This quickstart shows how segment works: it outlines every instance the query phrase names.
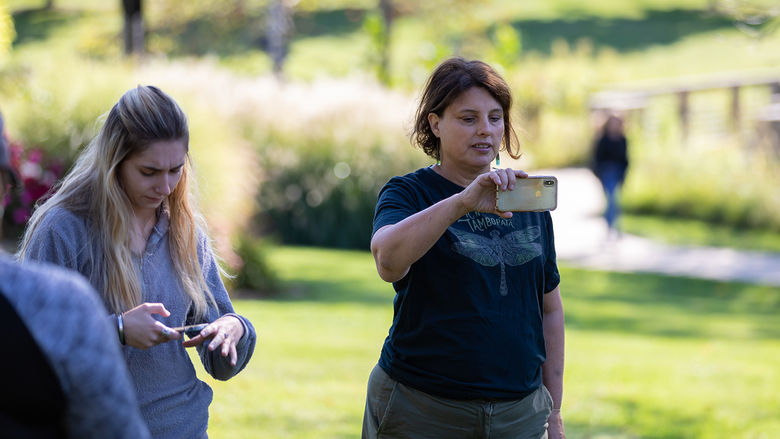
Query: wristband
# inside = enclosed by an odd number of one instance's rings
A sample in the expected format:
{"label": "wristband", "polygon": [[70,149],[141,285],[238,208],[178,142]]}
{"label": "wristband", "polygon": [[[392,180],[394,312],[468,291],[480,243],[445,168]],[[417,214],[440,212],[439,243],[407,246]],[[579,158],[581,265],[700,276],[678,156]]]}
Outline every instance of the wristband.
{"label": "wristband", "polygon": [[120,344],[125,345],[125,338],[123,320],[123,313],[119,313],[118,315],[117,313],[117,326]]}

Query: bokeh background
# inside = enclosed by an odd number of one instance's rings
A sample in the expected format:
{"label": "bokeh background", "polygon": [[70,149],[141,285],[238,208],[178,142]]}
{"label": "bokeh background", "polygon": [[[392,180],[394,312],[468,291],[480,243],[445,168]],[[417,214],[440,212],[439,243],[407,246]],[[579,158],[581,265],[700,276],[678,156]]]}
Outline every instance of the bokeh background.
{"label": "bokeh background", "polygon": [[[101,118],[124,91],[139,84],[155,84],[172,95],[188,114],[201,203],[223,262],[233,277],[226,279],[239,311],[253,319],[261,338],[250,368],[226,384],[199,375],[215,387],[210,434],[218,438],[346,438],[359,436],[366,380],[391,322],[392,288],[378,279],[368,249],[376,193],[388,178],[432,163],[408,137],[417,95],[428,74],[444,58],[454,55],[482,59],[497,67],[512,87],[516,104],[513,114],[524,154],[515,165],[530,171],[588,167],[595,134],[607,114],[616,112],[626,119],[631,164],[623,193],[621,227],[624,232],[678,245],[722,246],[780,254],[780,8],[773,0],[527,0],[219,0],[0,0],[0,107],[24,187],[6,201],[2,232],[4,248],[13,251],[36,200],[59,178],[100,126]],[[583,269],[561,262],[567,323],[567,367],[564,416],[570,438],[780,438],[780,288],[768,286]]]}

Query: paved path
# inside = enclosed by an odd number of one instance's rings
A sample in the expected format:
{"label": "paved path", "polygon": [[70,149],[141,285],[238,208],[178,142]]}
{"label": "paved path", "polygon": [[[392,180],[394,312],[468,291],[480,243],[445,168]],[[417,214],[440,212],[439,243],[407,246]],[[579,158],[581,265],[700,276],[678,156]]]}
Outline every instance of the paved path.
{"label": "paved path", "polygon": [[573,168],[533,172],[537,174],[554,175],[559,179],[559,192],[558,209],[552,212],[555,228],[558,258],[574,266],[624,272],[646,272],[729,281],[741,281],[780,287],[780,253],[742,251],[726,248],[691,246],[671,246],[640,237],[624,234],[618,239],[608,239],[605,224],[600,214],[604,208],[605,200],[598,181],[588,169]]}

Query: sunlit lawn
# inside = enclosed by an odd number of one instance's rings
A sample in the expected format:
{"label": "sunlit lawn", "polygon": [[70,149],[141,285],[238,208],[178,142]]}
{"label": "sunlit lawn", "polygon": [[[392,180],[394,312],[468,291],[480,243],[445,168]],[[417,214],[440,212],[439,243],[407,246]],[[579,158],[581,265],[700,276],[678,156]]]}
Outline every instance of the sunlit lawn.
{"label": "sunlit lawn", "polygon": [[[658,276],[592,272],[562,267],[562,289],[567,317],[567,360],[564,412],[569,438],[780,438],[780,318],[780,289]],[[270,252],[272,265],[290,288],[284,300],[235,300],[236,310],[252,319],[259,332],[259,342],[251,365],[236,378],[225,383],[209,381],[216,393],[211,409],[210,436],[219,438],[359,438],[367,376],[375,364],[392,315],[392,289],[377,278],[370,253],[283,247]]]}
{"label": "sunlit lawn", "polygon": [[[567,317],[567,363],[564,413],[569,438],[780,438],[780,289],[645,275],[601,273],[562,267],[564,301]],[[236,309],[254,322],[261,338],[249,368],[226,384],[205,378],[215,390],[210,433],[211,438],[359,438],[366,379],[375,363],[392,317],[392,288],[378,278],[369,253],[279,247],[271,253],[271,262],[288,288],[283,297],[271,300],[235,300]],[[778,63],[777,34],[750,40],[728,23],[694,32],[674,18],[690,5],[704,5],[704,0],[621,2],[602,0],[570,6],[571,1],[527,2],[501,0],[485,11],[502,10],[506,15],[481,17],[489,24],[509,19],[525,29],[544,25],[552,31],[524,38],[525,51],[538,46],[543,52],[566,29],[572,42],[579,33],[607,35],[620,50],[612,56],[621,62],[595,62],[578,68],[574,62],[568,75],[590,74],[605,82],[774,66]],[[113,47],[103,36],[117,34],[120,24],[117,4],[83,16],[71,9],[109,4],[95,0],[57,0],[58,12],[30,13],[15,17],[19,36],[15,50],[41,73],[48,62],[57,65],[75,64],[59,52]],[[357,23],[344,35],[300,35],[293,43],[287,69],[293,78],[316,76],[323,72],[342,75],[364,67],[353,61],[369,49]],[[431,23],[410,17],[397,22],[391,65],[399,77],[413,76],[429,31],[452,39]],[[684,230],[669,239],[674,242],[701,237],[696,243],[715,245],[711,228],[677,228],[664,223],[626,222],[626,231],[649,230],[654,237],[670,230]],[[638,21],[570,17],[578,9],[600,13],[614,9],[607,17],[635,16],[630,10],[676,9],[668,15],[655,13]],[[229,62],[265,73],[269,64],[264,55],[255,53],[250,60],[231,58]],[[740,239],[759,248],[776,241],[777,234]],[[13,0],[8,3],[13,10],[42,5],[44,0]],[[635,25],[646,25],[654,33],[637,32]],[[732,230],[717,234],[733,240]]]}

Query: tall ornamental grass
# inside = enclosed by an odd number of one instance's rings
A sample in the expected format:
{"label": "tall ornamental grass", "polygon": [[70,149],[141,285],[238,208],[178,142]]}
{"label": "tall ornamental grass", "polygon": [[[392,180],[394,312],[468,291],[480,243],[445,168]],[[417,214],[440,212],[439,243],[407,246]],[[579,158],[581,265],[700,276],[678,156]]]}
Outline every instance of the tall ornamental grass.
{"label": "tall ornamental grass", "polygon": [[370,238],[373,213],[379,189],[392,176],[407,173],[432,161],[410,145],[408,135],[413,109],[412,100],[406,95],[386,90],[373,82],[358,78],[338,80],[322,79],[307,83],[281,83],[272,78],[237,78],[227,75],[214,102],[223,102],[232,114],[231,118],[244,139],[253,146],[259,166],[259,188],[255,206],[254,226],[257,231],[279,237],[283,242],[349,248],[367,248]]}

